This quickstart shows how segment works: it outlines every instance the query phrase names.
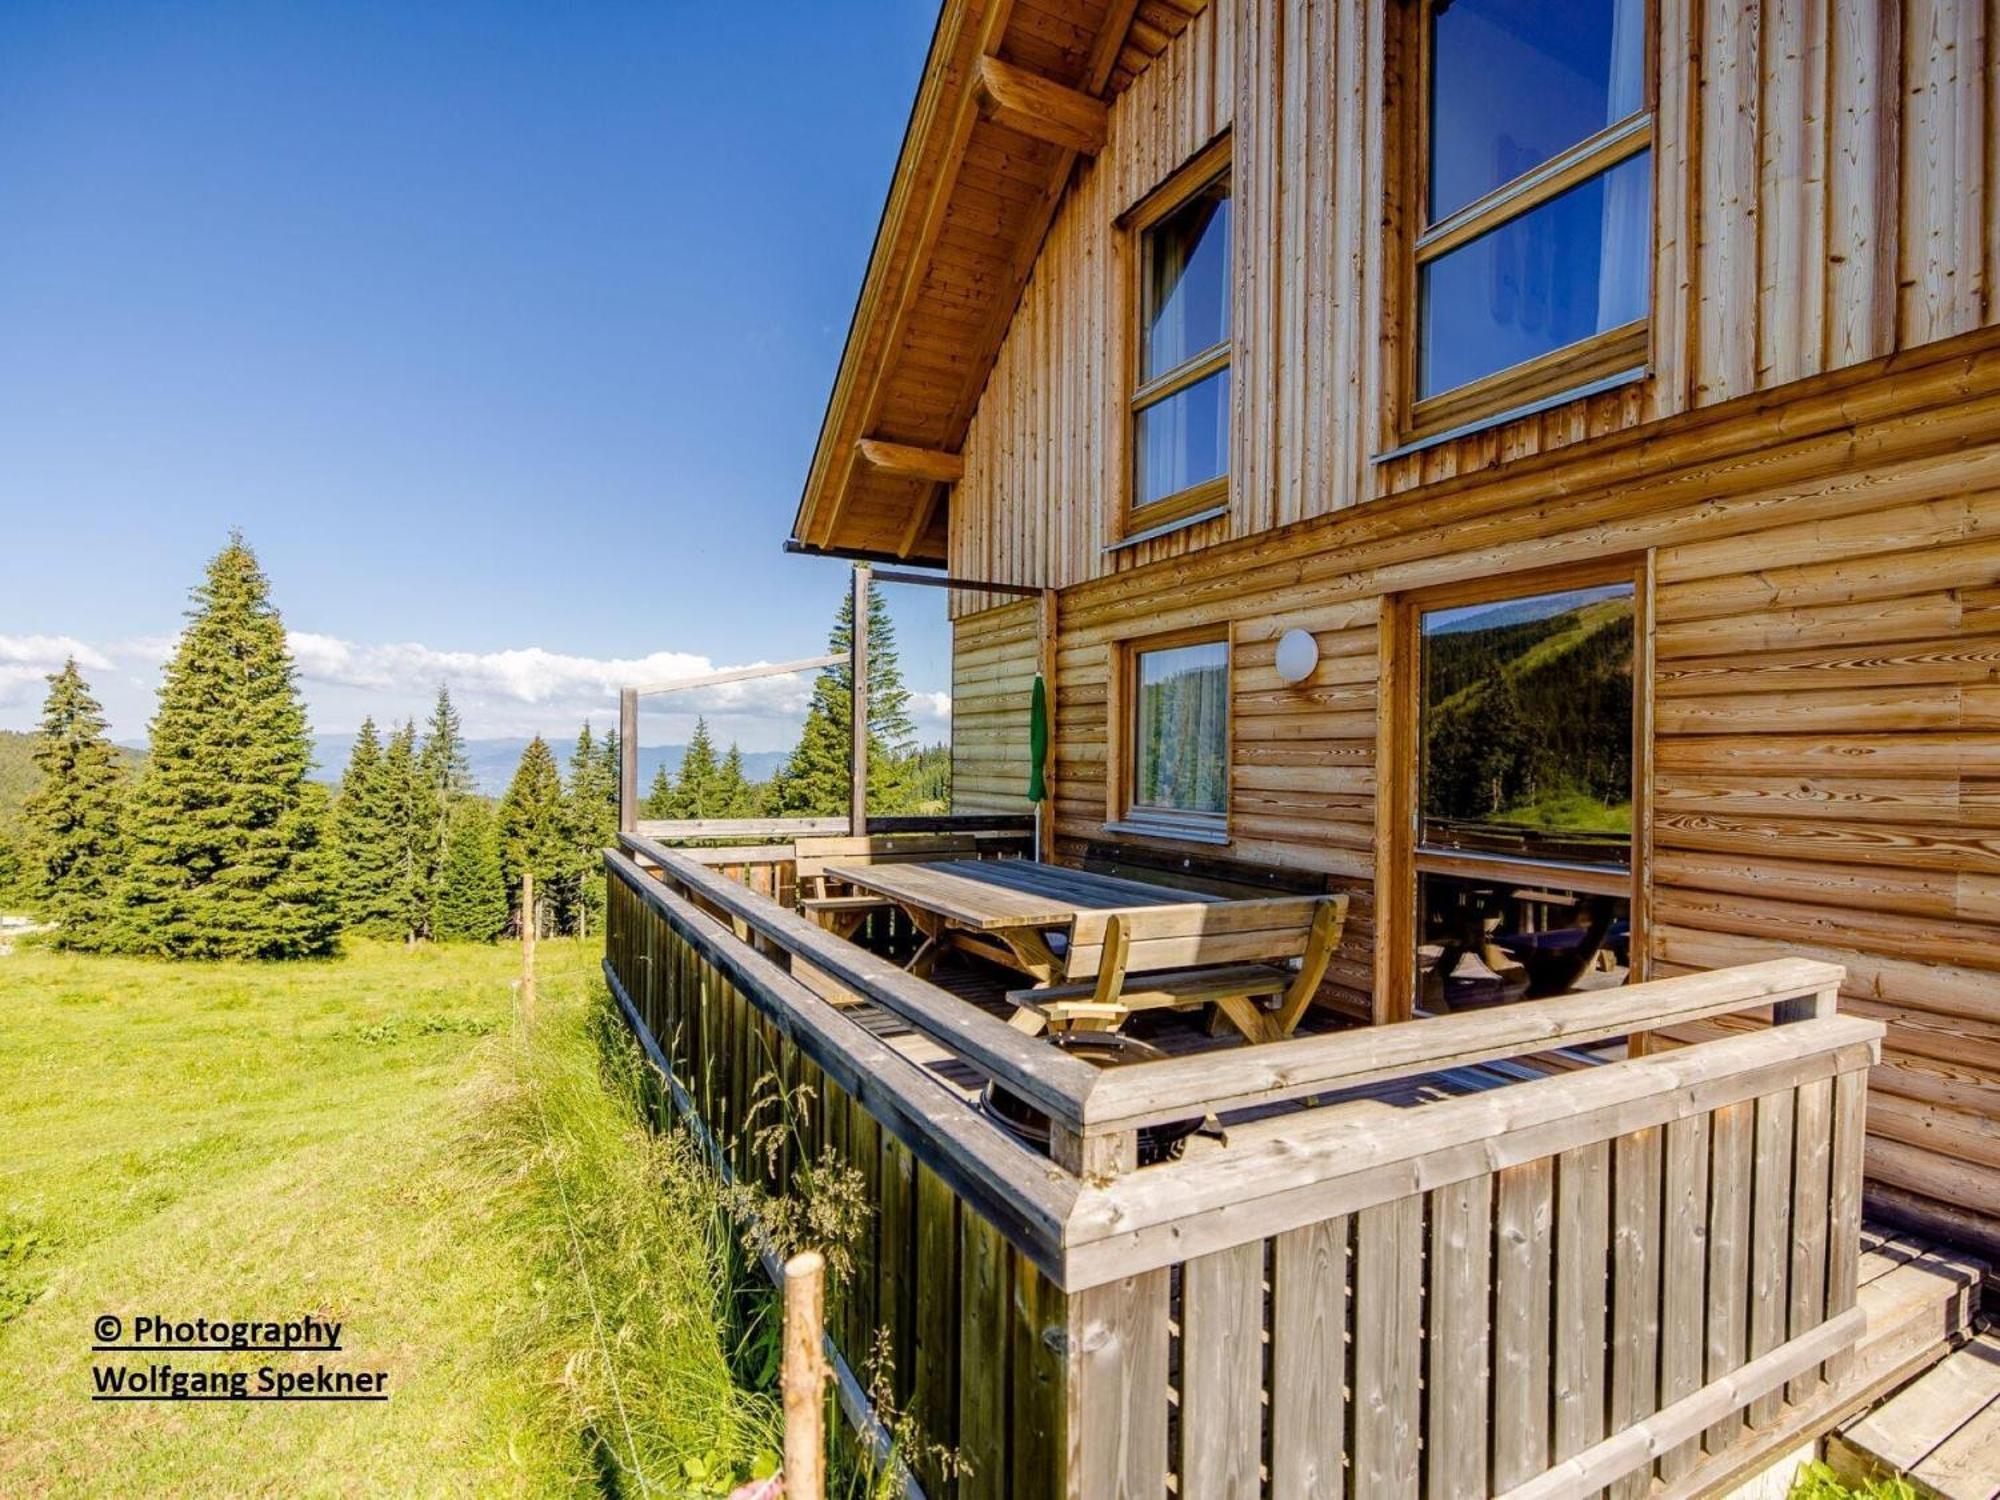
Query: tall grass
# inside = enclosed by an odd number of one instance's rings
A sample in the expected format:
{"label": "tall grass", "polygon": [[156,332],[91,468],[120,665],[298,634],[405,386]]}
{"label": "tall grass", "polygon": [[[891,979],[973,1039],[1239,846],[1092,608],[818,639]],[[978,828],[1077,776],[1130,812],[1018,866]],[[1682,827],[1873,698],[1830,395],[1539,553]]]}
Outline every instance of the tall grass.
{"label": "tall grass", "polygon": [[600,989],[589,1005],[547,1011],[517,1032],[516,1086],[495,1123],[524,1183],[514,1227],[532,1249],[540,1295],[524,1335],[526,1356],[548,1371],[561,1424],[584,1446],[602,1489],[616,1494],[716,1494],[773,1465],[779,1438],[775,1403],[738,1383],[731,1361],[742,1279],[717,1186],[682,1133],[651,1130],[658,1108],[657,1082]]}

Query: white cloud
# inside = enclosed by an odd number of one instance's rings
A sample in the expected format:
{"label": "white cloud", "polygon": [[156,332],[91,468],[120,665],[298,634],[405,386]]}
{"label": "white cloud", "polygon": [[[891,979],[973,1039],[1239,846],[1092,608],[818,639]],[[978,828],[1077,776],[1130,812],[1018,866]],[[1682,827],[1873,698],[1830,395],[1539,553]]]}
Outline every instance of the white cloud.
{"label": "white cloud", "polygon": [[107,670],[112,664],[108,658],[85,643],[69,636],[0,634],[0,663],[32,667],[48,673],[59,670],[66,659],[73,656],[84,669]]}
{"label": "white cloud", "polygon": [[47,691],[47,677],[60,670],[66,660],[73,656],[85,671],[104,671],[112,666],[108,658],[85,643],[68,636],[0,634],[0,706],[35,706],[41,703]]}
{"label": "white cloud", "polygon": [[[616,720],[618,691],[627,684],[667,682],[756,663],[720,663],[690,652],[662,651],[635,658],[602,658],[556,652],[534,646],[482,651],[443,649],[414,642],[370,644],[312,631],[292,630],[288,636],[316,730],[351,731],[366,714],[383,723],[423,717],[439,684],[449,687],[470,737],[553,734],[567,739],[586,717],[602,728]],[[72,653],[96,678],[116,735],[129,738],[143,734],[160,669],[173,653],[177,636],[133,637],[94,646],[63,636],[0,636],[0,704],[10,725],[41,700],[44,677]],[[806,672],[649,696],[642,701],[643,735],[648,743],[683,739],[697,714],[707,716],[719,740],[739,742],[746,750],[789,748],[810,701],[815,673]],[[950,693],[912,689],[911,710],[921,738],[935,741],[949,733]]]}

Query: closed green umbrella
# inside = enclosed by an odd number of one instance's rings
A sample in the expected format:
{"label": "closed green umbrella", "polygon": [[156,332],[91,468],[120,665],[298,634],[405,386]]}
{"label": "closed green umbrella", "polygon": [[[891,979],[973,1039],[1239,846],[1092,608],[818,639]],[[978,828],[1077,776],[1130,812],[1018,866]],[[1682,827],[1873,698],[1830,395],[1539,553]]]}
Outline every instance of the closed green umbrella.
{"label": "closed green umbrella", "polygon": [[[1032,682],[1030,714],[1030,768],[1027,795],[1032,803],[1039,804],[1048,797],[1045,772],[1049,743],[1049,728],[1046,684],[1043,677],[1038,671]],[[1040,820],[1037,816],[1036,824],[1035,857],[1040,858]]]}

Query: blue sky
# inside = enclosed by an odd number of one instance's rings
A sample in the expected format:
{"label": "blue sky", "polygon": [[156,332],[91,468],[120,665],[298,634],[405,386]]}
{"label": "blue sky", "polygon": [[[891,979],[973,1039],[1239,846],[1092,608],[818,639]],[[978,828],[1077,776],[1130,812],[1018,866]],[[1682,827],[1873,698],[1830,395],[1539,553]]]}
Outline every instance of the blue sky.
{"label": "blue sky", "polygon": [[[78,646],[123,739],[143,734],[156,668],[204,560],[240,525],[264,562],[298,646],[317,728],[334,731],[417,707],[442,676],[455,683],[472,733],[570,732],[629,663],[653,655],[647,674],[816,654],[846,575],[841,565],[780,555],[936,15],[935,0],[759,5],[264,0],[239,4],[6,0],[0,27],[0,728],[31,723],[49,657]],[[894,591],[913,688],[949,685],[941,594]],[[790,685],[734,698],[743,743],[785,741],[796,696]]]}

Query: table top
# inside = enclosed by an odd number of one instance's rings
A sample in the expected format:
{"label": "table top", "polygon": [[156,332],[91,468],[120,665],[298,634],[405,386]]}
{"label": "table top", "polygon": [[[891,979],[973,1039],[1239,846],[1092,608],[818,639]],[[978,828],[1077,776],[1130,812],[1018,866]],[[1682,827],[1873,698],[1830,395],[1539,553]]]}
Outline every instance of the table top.
{"label": "table top", "polygon": [[988,931],[1061,926],[1071,921],[1078,911],[1220,901],[1213,895],[1026,860],[960,860],[829,866],[825,875],[906,905],[937,914],[964,928]]}

